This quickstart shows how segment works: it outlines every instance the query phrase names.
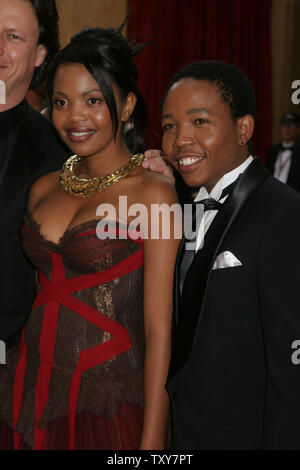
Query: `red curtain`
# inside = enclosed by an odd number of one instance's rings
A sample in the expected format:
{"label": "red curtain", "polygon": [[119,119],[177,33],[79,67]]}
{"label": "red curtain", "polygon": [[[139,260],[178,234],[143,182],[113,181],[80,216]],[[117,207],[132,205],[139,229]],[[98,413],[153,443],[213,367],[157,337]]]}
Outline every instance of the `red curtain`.
{"label": "red curtain", "polygon": [[231,63],[241,68],[252,81],[256,93],[257,103],[257,119],[254,137],[254,154],[260,156],[264,159],[267,149],[271,144],[272,91],[271,74],[271,36],[270,32],[271,10],[271,0],[130,0],[129,38],[141,42],[150,42],[136,59],[139,71],[139,86],[147,102],[149,119],[147,136],[146,140],[148,148],[160,148],[160,100],[163,92],[174,73],[188,62],[206,59],[217,59]]}

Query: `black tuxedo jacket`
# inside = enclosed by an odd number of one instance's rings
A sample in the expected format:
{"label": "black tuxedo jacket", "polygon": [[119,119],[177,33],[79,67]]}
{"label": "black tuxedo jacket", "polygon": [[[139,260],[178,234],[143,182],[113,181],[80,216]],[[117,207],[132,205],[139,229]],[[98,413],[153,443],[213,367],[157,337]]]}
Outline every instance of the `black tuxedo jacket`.
{"label": "black tuxedo jacket", "polygon": [[[170,396],[173,422],[173,449],[300,449],[299,423],[300,419],[300,365],[295,364],[292,358],[296,340],[300,340],[300,197],[297,192],[277,180],[255,159],[242,175],[233,191],[215,218],[206,235],[203,249],[194,258],[186,277],[181,296],[179,290],[179,270],[184,249],[184,242],[180,245],[175,270],[175,339],[167,387]],[[212,270],[215,257],[225,251],[230,251],[243,265]]]}
{"label": "black tuxedo jacket", "polygon": [[20,231],[23,216],[26,208],[28,192],[32,182],[45,173],[59,169],[68,156],[53,127],[46,119],[26,104],[14,150],[6,160],[0,176],[0,219],[1,223],[0,236],[0,258],[1,262],[0,277],[0,339],[5,341],[7,347],[15,345],[18,341],[20,333],[29,313],[34,297],[35,285],[33,268],[23,255],[21,244]]}
{"label": "black tuxedo jacket", "polygon": [[[287,184],[295,189],[300,192],[300,142],[296,141],[294,144],[291,157],[291,164],[288,176]],[[267,158],[266,165],[272,174],[274,173],[274,169],[279,150],[281,149],[281,144],[276,144],[269,149],[267,153]]]}

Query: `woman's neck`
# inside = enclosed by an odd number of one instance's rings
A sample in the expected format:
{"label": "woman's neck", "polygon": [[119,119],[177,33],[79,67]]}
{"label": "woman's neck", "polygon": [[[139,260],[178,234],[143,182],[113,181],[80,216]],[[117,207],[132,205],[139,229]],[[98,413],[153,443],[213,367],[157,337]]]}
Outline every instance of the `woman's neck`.
{"label": "woman's neck", "polygon": [[83,157],[83,159],[78,170],[77,175],[79,176],[91,178],[94,177],[101,177],[112,173],[128,163],[131,156],[130,152],[126,145],[115,145],[100,152],[94,155],[87,157]]}

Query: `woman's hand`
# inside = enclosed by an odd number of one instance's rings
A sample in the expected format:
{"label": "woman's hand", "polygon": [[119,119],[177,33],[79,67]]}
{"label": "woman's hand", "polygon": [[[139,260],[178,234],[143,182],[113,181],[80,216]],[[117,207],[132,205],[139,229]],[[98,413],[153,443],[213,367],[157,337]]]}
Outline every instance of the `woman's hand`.
{"label": "woman's hand", "polygon": [[172,169],[167,163],[167,159],[160,150],[156,150],[152,149],[153,150],[147,150],[144,154],[146,158],[143,162],[142,164],[144,168],[147,168],[155,172],[161,173],[168,177],[169,180],[173,183],[175,183],[175,180]]}

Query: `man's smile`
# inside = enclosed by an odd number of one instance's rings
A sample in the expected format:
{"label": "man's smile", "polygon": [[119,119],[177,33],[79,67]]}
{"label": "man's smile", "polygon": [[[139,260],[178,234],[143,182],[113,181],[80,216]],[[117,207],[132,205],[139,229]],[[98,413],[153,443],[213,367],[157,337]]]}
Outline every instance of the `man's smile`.
{"label": "man's smile", "polygon": [[197,166],[205,159],[207,158],[205,155],[201,156],[193,154],[185,154],[185,155],[177,157],[177,158],[173,160],[178,164],[180,171],[184,171],[183,172],[192,170]]}

